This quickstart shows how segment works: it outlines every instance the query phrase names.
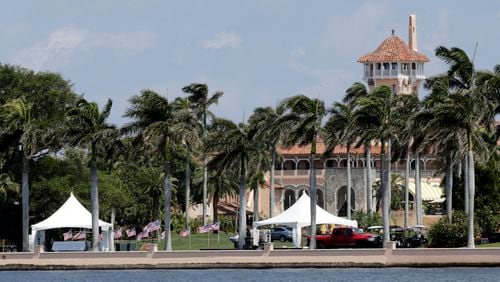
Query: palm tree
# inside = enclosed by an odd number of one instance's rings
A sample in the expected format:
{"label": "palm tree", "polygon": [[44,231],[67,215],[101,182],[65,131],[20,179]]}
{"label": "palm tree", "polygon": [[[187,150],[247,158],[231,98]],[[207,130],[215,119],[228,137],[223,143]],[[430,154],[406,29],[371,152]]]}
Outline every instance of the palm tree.
{"label": "palm tree", "polygon": [[[238,170],[234,167],[217,167],[218,164],[215,164],[209,161],[208,166],[210,170],[209,177],[209,187],[208,185],[209,192],[213,195],[212,210],[214,223],[218,221],[218,204],[221,198],[228,197],[235,197],[238,193],[238,188],[239,182],[238,180],[239,174]],[[198,178],[201,186],[203,182],[203,171],[200,172],[198,177],[195,171],[195,182]]]}
{"label": "palm tree", "polygon": [[214,155],[211,161],[217,169],[224,170],[228,169],[232,166],[239,167],[239,176],[240,180],[239,187],[239,201],[240,205],[239,210],[239,237],[238,248],[242,249],[245,242],[245,238],[246,218],[246,195],[247,173],[248,163],[252,156],[258,151],[260,147],[255,145],[254,141],[255,135],[253,135],[247,124],[241,123],[238,125],[229,120],[217,118],[212,123],[210,137],[207,141],[206,151]]}
{"label": "palm tree", "polygon": [[269,217],[274,217],[275,199],[275,172],[277,153],[277,146],[281,136],[281,132],[284,130],[283,123],[279,123],[279,116],[275,109],[271,107],[257,107],[248,122],[253,125],[257,129],[256,138],[265,142],[271,154],[270,175],[270,184],[269,207]]}
{"label": "palm tree", "polygon": [[310,248],[313,249],[316,247],[316,240],[315,236],[316,230],[316,206],[317,198],[316,176],[314,162],[317,151],[317,141],[321,128],[322,120],[326,113],[324,102],[318,99],[312,99],[304,95],[297,95],[285,99],[279,104],[277,112],[281,115],[278,122],[284,125],[284,128],[287,128],[286,133],[287,139],[285,143],[289,145],[294,144],[305,145],[309,143],[311,147],[310,152],[310,200],[311,217],[310,236]]}
{"label": "palm tree", "polygon": [[351,145],[356,141],[353,128],[354,124],[354,113],[353,104],[343,104],[338,102],[334,102],[331,109],[328,110],[330,116],[324,128],[325,141],[326,147],[325,152],[329,152],[334,149],[337,144],[345,144],[347,151],[347,218],[351,220],[351,210],[352,206],[351,199],[351,186],[352,182],[351,173]]}
{"label": "palm tree", "polygon": [[[372,203],[373,203],[372,187],[371,156],[371,144],[372,140],[376,139],[376,128],[370,127],[369,124],[357,122],[356,117],[358,115],[353,115],[353,130],[355,130],[356,134],[359,138],[357,146],[361,143],[365,144],[364,145],[365,151],[366,168],[365,173],[365,181],[366,187],[365,187],[367,206],[367,212],[369,217],[373,211]],[[351,104],[355,112],[358,108],[358,100],[363,97],[368,97],[369,93],[365,85],[359,82],[355,82],[351,87],[346,90],[346,95],[344,96],[343,103]]]}
{"label": "palm tree", "polygon": [[[380,157],[381,161],[380,177],[382,185],[383,205],[382,215],[383,215],[384,234],[389,234],[390,204],[391,199],[389,178],[390,174],[391,139],[395,129],[393,125],[394,117],[393,118],[396,98],[391,92],[390,88],[386,86],[378,86],[369,97],[361,97],[358,101],[358,109],[355,114],[355,121],[359,126],[359,128],[367,127],[376,129],[375,133],[381,144],[381,153]],[[384,236],[384,244],[390,240],[389,236]],[[369,131],[365,134],[374,134]],[[387,155],[385,153],[387,145]]]}
{"label": "palm tree", "polygon": [[200,145],[199,138],[202,130],[193,107],[188,99],[178,98],[174,102],[174,107],[177,119],[176,128],[182,139],[186,146],[186,159],[185,166],[186,164],[185,179],[185,207],[186,227],[190,226],[189,225],[190,190],[191,176],[190,162],[191,164],[191,153],[193,146],[197,147]]}
{"label": "palm tree", "polygon": [[111,110],[112,102],[109,98],[101,113],[96,102],[87,102],[83,97],[75,103],[74,107],[67,112],[67,137],[71,145],[81,145],[86,146],[91,155],[91,201],[92,223],[92,247],[93,251],[99,251],[99,246],[98,242],[99,238],[99,212],[97,168],[97,148],[104,145],[108,141],[107,137],[115,128],[106,122]]}
{"label": "palm tree", "polygon": [[[464,50],[456,47],[449,48],[442,46],[438,46],[435,50],[436,56],[445,62],[449,67],[447,72],[432,77],[427,79],[424,85],[427,89],[432,89],[432,94],[437,92],[437,95],[431,95],[432,106],[442,103],[445,98],[452,92],[460,93],[464,93],[468,91],[473,87],[475,70],[474,67],[474,58],[470,59]],[[464,185],[465,201],[467,206],[469,201],[468,192],[469,181],[465,181]],[[464,151],[464,170],[468,170],[467,166],[470,164],[467,161],[466,153]],[[451,178],[447,178],[447,193],[449,189],[448,187],[452,185]],[[468,179],[467,173],[464,173],[464,178]],[[462,139],[466,136],[462,134],[463,135],[458,137]],[[449,204],[451,199],[447,199],[447,204]],[[457,141],[460,143],[465,143],[465,141]],[[465,151],[466,151],[465,147],[460,147]],[[449,158],[449,153],[448,155],[444,158]],[[427,106],[429,106],[429,102],[427,102]],[[453,144],[452,140],[449,144]],[[446,161],[450,164],[450,160]]]}
{"label": "palm tree", "polygon": [[2,106],[2,115],[4,120],[6,132],[18,138],[19,146],[22,162],[22,183],[21,187],[22,203],[22,248],[24,252],[29,250],[28,234],[29,232],[29,165],[30,160],[43,154],[44,145],[47,134],[47,130],[43,130],[39,123],[35,122],[32,116],[32,111],[33,105],[27,102],[23,99],[12,99]]}
{"label": "palm tree", "polygon": [[122,132],[130,134],[136,134],[136,138],[143,141],[150,153],[160,153],[164,159],[164,177],[163,181],[164,199],[165,241],[165,250],[172,251],[170,234],[171,214],[172,184],[172,175],[171,171],[173,148],[172,143],[181,139],[175,125],[177,121],[172,104],[164,97],[151,90],[143,90],[140,95],[134,96],[129,100],[131,107],[126,111],[125,116],[135,120],[127,124],[122,128]]}
{"label": "palm tree", "polygon": [[[206,84],[193,83],[189,85],[182,88],[182,91],[189,94],[188,99],[193,105],[197,116],[199,120],[202,124],[203,136],[203,142],[206,143],[207,133],[207,116],[213,116],[209,109],[210,106],[218,103],[219,98],[222,97],[223,93],[219,91],[214,93],[210,98],[208,88]],[[208,182],[207,160],[206,155],[203,159],[204,164],[203,199],[203,222],[205,226],[207,223],[207,180]]]}
{"label": "palm tree", "polygon": [[[420,128],[416,123],[416,117],[420,112],[420,103],[418,97],[415,95],[400,95],[396,97],[396,106],[393,119],[394,127],[401,129],[394,131],[392,144],[393,154],[392,158],[397,159],[395,160],[404,158],[406,164],[404,182],[404,226],[407,227],[409,206],[409,190],[410,168],[411,161],[410,156],[411,146],[418,148],[416,140],[420,141]],[[419,186],[419,180],[417,176],[416,186]],[[418,190],[419,194],[421,192],[419,188]],[[421,198],[420,195],[416,198]]]}
{"label": "palm tree", "polygon": [[[464,94],[453,94],[448,97],[445,102],[436,106],[434,110],[435,116],[430,127],[434,124],[447,124],[449,128],[465,133],[466,139],[467,157],[469,166],[467,171],[469,184],[468,190],[469,202],[468,233],[468,248],[475,248],[474,239],[474,202],[475,184],[474,161],[474,147],[485,148],[481,146],[485,143],[482,138],[481,129],[491,130],[494,124],[494,107],[488,99],[478,91],[471,91]],[[437,130],[435,134],[444,140],[451,138],[445,130]]]}

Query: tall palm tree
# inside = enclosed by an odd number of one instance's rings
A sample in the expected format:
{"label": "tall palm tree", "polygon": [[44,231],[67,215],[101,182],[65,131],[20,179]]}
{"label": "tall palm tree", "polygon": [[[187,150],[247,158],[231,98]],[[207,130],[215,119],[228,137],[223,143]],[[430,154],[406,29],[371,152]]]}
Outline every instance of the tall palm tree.
{"label": "tall palm tree", "polygon": [[213,154],[211,162],[219,169],[227,169],[233,166],[239,167],[239,176],[240,180],[239,187],[239,201],[240,205],[239,210],[239,237],[238,248],[242,249],[245,242],[245,238],[246,220],[246,196],[247,174],[248,163],[251,158],[261,147],[255,145],[254,140],[255,136],[249,128],[247,124],[241,123],[237,125],[229,120],[219,118],[214,120],[211,126],[212,130],[208,139],[206,148],[207,152]]}
{"label": "tall palm tree", "polygon": [[[372,140],[376,139],[376,128],[370,126],[369,124],[357,122],[356,115],[353,116],[353,131],[354,129],[359,139],[358,144],[362,143],[364,145],[366,166],[365,173],[365,189],[367,205],[366,207],[369,217],[373,211],[373,191],[372,186],[371,145]],[[356,81],[351,87],[346,90],[346,94],[343,99],[343,102],[352,105],[355,112],[358,108],[358,100],[363,97],[366,97],[370,94],[364,84]]]}
{"label": "tall palm tree", "polygon": [[43,147],[43,140],[46,135],[46,131],[42,130],[32,117],[32,104],[21,98],[7,101],[2,107],[2,116],[4,120],[6,132],[13,135],[18,136],[19,148],[22,161],[22,183],[21,187],[22,203],[22,247],[23,251],[29,251],[29,241],[28,243],[29,233],[29,163],[31,159],[39,155]]}
{"label": "tall palm tree", "polygon": [[[451,92],[456,93],[464,93],[468,91],[473,87],[474,83],[475,68],[474,67],[474,58],[471,60],[465,51],[457,47],[448,48],[443,46],[438,46],[435,50],[435,55],[448,65],[448,71],[445,73],[439,74],[427,79],[424,85],[427,89],[432,89],[430,100],[433,101],[432,106],[442,103],[443,101]],[[465,181],[464,185],[465,201],[467,203],[469,202],[468,193],[469,181]],[[452,185],[450,176],[447,181],[447,188]],[[464,151],[464,165],[470,165],[466,160],[466,154]],[[467,173],[464,173],[464,178],[468,179]],[[466,138],[462,133],[461,139]],[[465,143],[465,141],[459,141],[459,143]],[[468,170],[468,168],[464,166],[464,170]],[[466,151],[465,145],[462,150]],[[453,144],[452,139],[449,144]],[[449,153],[448,155],[444,158],[449,158]],[[449,159],[446,163],[450,163]],[[457,136],[455,131],[455,136]],[[447,199],[447,204],[449,199]]]}
{"label": "tall palm tree", "polygon": [[310,206],[311,212],[310,241],[310,248],[313,249],[316,247],[316,240],[315,236],[316,230],[316,208],[317,198],[316,175],[314,164],[317,151],[317,141],[321,128],[322,120],[326,113],[326,109],[323,101],[319,99],[312,99],[304,95],[297,95],[285,99],[278,105],[278,112],[281,116],[278,122],[283,124],[287,127],[286,134],[287,138],[285,143],[290,145],[295,144],[303,145],[310,144],[311,148],[309,157],[310,161]]}
{"label": "tall palm tree", "polygon": [[270,175],[270,184],[269,207],[269,217],[274,217],[275,201],[275,172],[277,153],[277,146],[281,137],[281,133],[284,129],[284,124],[278,122],[281,121],[276,110],[271,107],[257,107],[248,122],[253,125],[257,130],[257,139],[262,140],[266,145],[271,154]]}
{"label": "tall palm tree", "polygon": [[[396,97],[396,106],[393,120],[395,128],[399,128],[401,130],[395,130],[392,146],[393,150],[393,159],[405,159],[404,196],[404,226],[408,227],[409,197],[409,190],[410,168],[411,161],[410,156],[411,146],[415,146],[418,142],[416,140],[420,141],[419,135],[420,128],[416,123],[416,117],[420,112],[420,103],[418,97],[415,95],[400,95]],[[419,178],[415,183],[418,185]],[[418,190],[419,194],[421,192],[419,188]]]}
{"label": "tall palm tree", "polygon": [[[390,88],[386,86],[378,86],[369,97],[363,97],[358,99],[358,109],[355,114],[355,120],[361,129],[365,126],[372,128],[376,128],[376,137],[380,140],[381,148],[381,153],[380,157],[381,161],[380,177],[382,185],[383,205],[382,215],[383,215],[384,234],[389,234],[390,208],[390,204],[391,199],[389,178],[390,174],[391,154],[391,139],[395,129],[393,125],[394,117],[395,97],[391,92]],[[384,244],[390,240],[389,236],[384,236]],[[366,133],[371,135],[371,132]]]}
{"label": "tall palm tree", "polygon": [[324,128],[325,141],[326,147],[325,151],[329,152],[334,149],[337,144],[345,144],[347,151],[347,218],[351,220],[351,211],[352,207],[351,198],[352,181],[351,174],[351,147],[354,143],[356,137],[354,133],[353,126],[355,125],[354,120],[354,110],[353,104],[343,104],[335,101],[332,106],[328,111],[330,116]]}
{"label": "tall palm tree", "polygon": [[[213,95],[209,97],[208,88],[209,87],[205,84],[194,83],[189,85],[182,88],[182,91],[188,94],[188,100],[193,104],[194,108],[199,120],[202,124],[203,143],[207,143],[207,120],[208,116],[213,116],[209,109],[210,106],[218,103],[219,98],[223,96],[223,92],[217,91]],[[206,156],[203,159],[204,164],[203,191],[203,222],[205,226],[207,223],[207,203],[208,199],[207,190],[208,173],[207,168],[207,164],[208,160]]]}
{"label": "tall palm tree", "polygon": [[[480,129],[491,130],[494,124],[494,106],[487,98],[478,91],[469,91],[462,94],[452,94],[446,99],[444,103],[437,105],[434,110],[435,116],[431,124],[446,124],[451,128],[457,131],[465,132],[466,140],[467,155],[469,167],[467,171],[469,184],[468,190],[469,200],[468,235],[468,248],[475,248],[474,237],[474,202],[475,184],[474,161],[474,148],[483,148],[481,150],[485,150],[484,141]],[[436,135],[443,139],[447,139],[451,138],[445,130],[435,132]]]}
{"label": "tall palm tree", "polygon": [[67,137],[71,145],[82,145],[87,147],[91,155],[91,202],[92,224],[92,247],[93,251],[99,251],[99,246],[98,242],[99,238],[99,213],[97,169],[97,147],[104,144],[109,140],[105,137],[108,136],[110,131],[115,130],[114,126],[108,124],[106,121],[111,111],[112,102],[109,98],[101,113],[96,102],[87,102],[83,97],[75,103],[74,107],[67,112]]}
{"label": "tall palm tree", "polygon": [[183,142],[186,146],[186,160],[185,164],[186,168],[185,175],[185,207],[186,227],[189,227],[189,216],[191,181],[191,169],[190,165],[191,161],[191,154],[193,147],[199,147],[200,143],[200,137],[202,129],[196,115],[195,110],[187,98],[177,98],[174,102],[174,108],[176,112],[176,120],[178,121],[175,125],[177,131],[181,137]]}
{"label": "tall palm tree", "polygon": [[164,162],[164,177],[163,181],[164,197],[164,204],[165,238],[165,250],[172,251],[170,231],[171,217],[172,182],[172,164],[173,142],[180,140],[179,132],[176,129],[176,117],[173,109],[173,105],[164,97],[151,90],[142,90],[140,95],[134,96],[129,100],[131,107],[126,111],[125,116],[133,119],[133,121],[125,125],[122,129],[123,133],[135,134],[136,138],[143,141],[148,148],[150,153],[159,153],[163,156]]}

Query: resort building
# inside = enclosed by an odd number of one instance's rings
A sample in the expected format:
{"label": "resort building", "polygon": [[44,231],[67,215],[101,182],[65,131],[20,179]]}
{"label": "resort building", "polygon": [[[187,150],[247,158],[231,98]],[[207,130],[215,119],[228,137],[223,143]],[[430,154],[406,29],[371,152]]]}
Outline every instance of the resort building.
{"label": "resort building", "polygon": [[[275,177],[275,201],[273,215],[278,214],[289,207],[304,193],[309,193],[309,175],[311,167],[316,168],[317,180],[317,204],[336,216],[347,216],[347,152],[345,146],[336,146],[330,158],[322,158],[325,148],[325,144],[320,141],[317,145],[317,156],[312,164],[309,159],[310,146],[280,147],[278,151],[283,160],[276,166]],[[418,95],[420,84],[425,79],[424,70],[424,64],[430,60],[424,55],[418,52],[417,46],[416,19],[415,15],[409,15],[409,43],[407,44],[393,32],[374,51],[360,57],[357,61],[363,64],[363,78],[371,90],[380,85],[386,85],[390,87],[395,95]],[[379,181],[380,169],[380,154],[381,148],[373,143],[371,147],[371,158],[366,160],[364,147],[353,148],[351,154],[351,165],[352,187],[351,196],[352,210],[361,210],[366,211],[368,201],[372,201],[374,210],[376,206],[376,192],[373,193],[374,199],[367,199],[367,177],[371,178],[373,184]],[[438,174],[436,157],[429,155],[420,156],[421,185],[423,202],[443,202],[443,190],[440,186],[442,179],[442,175]],[[262,187],[259,193],[259,216],[269,218],[269,183]],[[403,159],[391,164],[391,173],[404,176],[406,161]],[[411,158],[410,205],[412,207],[414,191],[415,160]],[[252,195],[248,195],[250,211],[253,204]],[[372,167],[371,175],[367,176],[367,165]],[[412,222],[416,221],[413,215]]]}

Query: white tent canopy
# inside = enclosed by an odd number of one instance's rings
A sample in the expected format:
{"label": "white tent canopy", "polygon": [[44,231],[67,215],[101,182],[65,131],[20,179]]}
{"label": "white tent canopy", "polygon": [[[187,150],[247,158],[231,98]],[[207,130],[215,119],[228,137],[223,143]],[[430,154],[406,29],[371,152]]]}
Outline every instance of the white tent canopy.
{"label": "white tent canopy", "polygon": [[[71,192],[71,195],[63,205],[48,218],[38,223],[31,226],[32,232],[31,240],[33,247],[36,236],[36,233],[44,230],[60,228],[73,228],[92,229],[92,215],[77,199]],[[104,233],[105,239],[101,241],[101,248],[105,247],[112,246],[113,242],[113,228],[112,224],[99,220],[99,226]]]}
{"label": "white tent canopy", "polygon": [[[310,206],[310,197],[304,193],[294,204],[282,213],[272,218],[260,221],[254,222],[253,225],[254,242],[258,243],[258,238],[255,238],[257,233],[257,227],[265,225],[285,225],[293,227],[293,242],[296,247],[300,247],[301,237],[301,228],[310,225],[311,221]],[[350,226],[354,227],[358,227],[357,221],[345,219],[331,214],[320,207],[316,205],[316,224],[333,224]]]}

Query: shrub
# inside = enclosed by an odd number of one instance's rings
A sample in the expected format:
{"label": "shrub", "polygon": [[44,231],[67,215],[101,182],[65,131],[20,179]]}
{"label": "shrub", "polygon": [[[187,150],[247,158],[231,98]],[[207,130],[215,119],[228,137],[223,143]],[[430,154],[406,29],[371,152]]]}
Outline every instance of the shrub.
{"label": "shrub", "polygon": [[[431,226],[429,233],[429,246],[433,247],[442,248],[452,248],[463,247],[467,245],[467,225],[468,218],[463,212],[459,211],[454,211],[452,215],[452,219],[451,224],[446,216],[441,218],[438,222]],[[479,228],[475,227],[476,234],[479,235]]]}
{"label": "shrub", "polygon": [[353,216],[352,214],[352,219],[357,221],[360,228],[365,228],[370,226],[381,225],[382,225],[382,220],[381,216],[377,213],[373,212],[370,217],[367,212],[366,213],[362,211],[354,211]]}

